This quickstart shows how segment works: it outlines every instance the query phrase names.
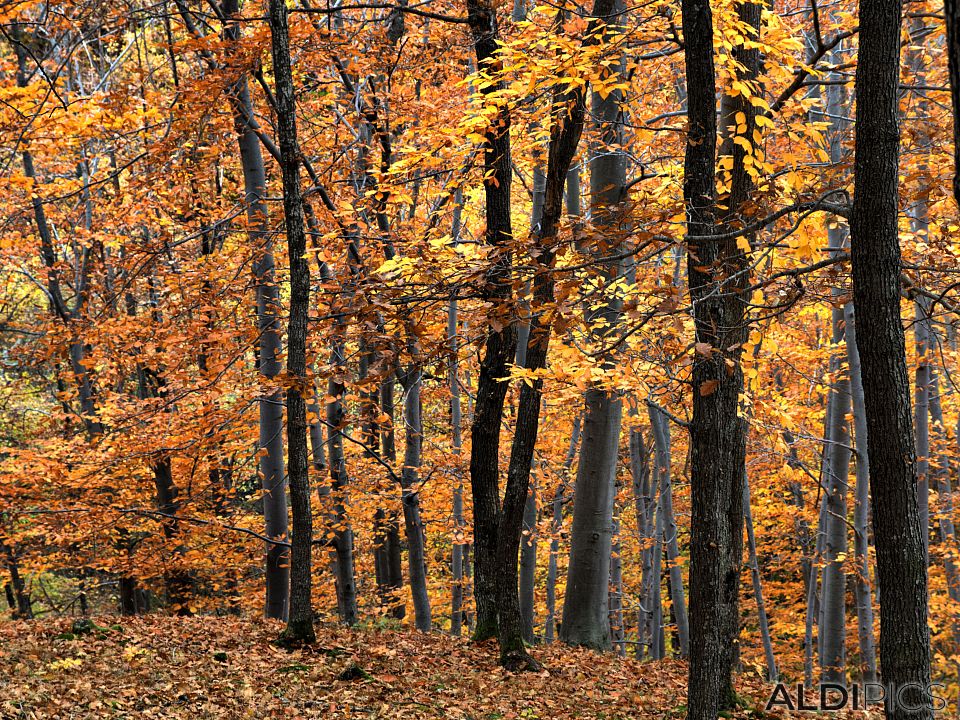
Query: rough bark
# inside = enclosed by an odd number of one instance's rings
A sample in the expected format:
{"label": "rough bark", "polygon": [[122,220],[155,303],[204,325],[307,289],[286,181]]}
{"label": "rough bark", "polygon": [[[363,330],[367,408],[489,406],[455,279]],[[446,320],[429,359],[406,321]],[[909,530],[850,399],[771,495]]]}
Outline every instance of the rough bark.
{"label": "rough bark", "polygon": [[944,13],[946,29],[946,40],[948,60],[948,70],[953,112],[954,162],[953,193],[956,204],[960,207],[960,2],[956,0],[944,0]]}
{"label": "rough bark", "polygon": [[[900,251],[898,233],[898,174],[899,146],[898,97],[902,5],[899,0],[860,0],[860,41],[856,77],[855,190],[851,220],[853,285],[867,422],[871,496],[879,582],[882,588],[880,647],[882,681],[902,687],[911,682],[926,687],[930,680],[930,650],[927,623],[927,588],[917,489],[916,449],[913,437],[904,333],[900,311]],[[932,709],[918,690],[905,690],[905,702],[887,710],[888,719],[933,718]]]}
{"label": "rough bark", "polygon": [[[497,636],[497,598],[496,555],[500,509],[499,482],[499,441],[507,383],[500,381],[509,374],[508,365],[514,358],[516,347],[516,329],[510,321],[508,304],[511,298],[512,257],[509,246],[513,238],[511,219],[511,201],[512,161],[510,141],[510,112],[507,105],[500,104],[485,133],[484,154],[484,178],[486,227],[484,241],[491,249],[494,260],[486,273],[482,291],[483,300],[492,304],[480,365],[471,435],[470,471],[474,518],[474,557],[476,616],[474,640],[484,640]],[[499,67],[497,52],[499,37],[495,4],[485,0],[467,0],[467,12],[475,49],[478,70],[496,77]],[[487,97],[504,89],[502,81],[494,81],[480,91]]]}
{"label": "rough bark", "polygon": [[689,240],[687,269],[698,345],[708,351],[695,353],[692,377],[693,411],[690,433],[691,456],[690,631],[691,637],[688,694],[688,720],[715,720],[720,709],[734,702],[731,675],[737,639],[739,580],[742,551],[742,496],[746,427],[738,412],[743,380],[740,358],[746,337],[745,308],[740,292],[747,277],[744,255],[736,239],[715,240],[709,236],[716,234],[715,161],[717,140],[716,77],[714,66],[712,14],[707,0],[684,0],[681,4],[688,105],[688,131],[684,164],[684,198],[686,205]]}
{"label": "rough bark", "polygon": [[295,89],[293,83],[287,9],[284,0],[270,0],[269,19],[277,110],[276,121],[282,179],[284,216],[289,260],[290,284],[290,302],[287,335],[288,344],[286,362],[288,387],[286,393],[289,486],[293,520],[293,534],[291,540],[289,615],[284,637],[288,642],[315,642],[311,602],[312,546],[312,522],[306,397],[313,392],[307,378],[306,341],[310,299],[310,271],[306,256],[306,238],[300,178],[300,151],[297,138]]}

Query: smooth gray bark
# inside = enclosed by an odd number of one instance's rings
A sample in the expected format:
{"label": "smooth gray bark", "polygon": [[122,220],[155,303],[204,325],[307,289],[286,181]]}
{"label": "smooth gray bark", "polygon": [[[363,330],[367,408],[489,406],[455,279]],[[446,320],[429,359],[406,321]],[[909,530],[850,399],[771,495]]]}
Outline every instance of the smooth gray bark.
{"label": "smooth gray bark", "polygon": [[423,430],[421,400],[422,370],[415,361],[400,377],[404,392],[404,413],[405,441],[404,464],[401,472],[403,512],[408,548],[408,574],[415,614],[415,624],[418,631],[429,632],[432,627],[431,609],[427,586],[426,556],[419,490],[419,468],[421,463]]}
{"label": "smooth gray bark", "polygon": [[567,452],[564,459],[561,478],[557,486],[552,503],[552,510],[551,537],[547,576],[546,595],[547,615],[545,621],[544,641],[549,643],[554,641],[557,622],[556,613],[556,583],[558,571],[558,562],[561,530],[563,517],[563,507],[566,493],[569,487],[569,473],[575,459],[580,438],[582,417],[578,414],[574,420]]}
{"label": "smooth gray bark", "polygon": [[[461,394],[459,375],[459,347],[458,304],[455,296],[449,300],[447,320],[448,358],[447,369],[450,397],[450,418],[452,445],[454,460],[458,464],[453,495],[453,512],[454,534],[452,550],[451,634],[459,638],[464,624],[463,602],[464,594],[464,568],[465,544],[463,540],[465,529],[463,494],[463,479],[459,469],[459,463],[462,450],[462,417]],[[455,192],[451,234],[454,245],[459,241],[461,229],[463,202],[463,190],[459,186]]]}
{"label": "smooth gray bark", "polygon": [[754,530],[748,477],[745,472],[743,497],[745,526],[747,535],[748,563],[750,567],[755,598],[757,604],[759,628],[767,667],[767,681],[772,682],[778,681],[778,671],[771,637],[762,588],[762,583]]}
{"label": "smooth gray bark", "polygon": [[666,550],[671,596],[679,643],[679,657],[686,658],[689,652],[689,631],[682,572],[677,535],[677,527],[673,512],[671,460],[671,437],[669,419],[662,409],[652,403],[648,403],[648,411],[655,448],[655,481],[660,489],[660,512],[662,516],[663,534],[657,538],[657,542],[662,542]]}
{"label": "smooth gray bark", "polygon": [[[279,357],[281,350],[280,324],[278,319],[279,293],[275,278],[275,264],[266,195],[266,173],[259,139],[252,124],[254,113],[246,74],[242,74],[227,91],[232,108],[243,174],[249,244],[254,248],[253,276],[255,281],[258,330],[257,367],[263,383],[269,388],[258,400],[259,416],[259,448],[266,451],[260,459],[265,534],[271,538],[284,541],[288,540],[288,514],[283,452],[283,404],[281,391],[272,387],[281,370]],[[288,611],[290,550],[280,544],[268,544],[266,548],[266,587],[265,616],[286,620]],[[238,22],[226,22],[223,35],[232,44],[239,44],[240,27]],[[238,0],[224,0],[221,9],[225,17],[234,18],[239,14]]]}
{"label": "smooth gray bark", "polygon": [[[823,554],[824,565],[821,602],[822,618],[818,635],[819,660],[822,680],[826,682],[841,682],[845,673],[845,658],[846,612],[845,597],[846,579],[844,564],[847,551],[847,487],[851,454],[849,427],[847,419],[851,407],[849,378],[841,366],[840,357],[836,354],[831,360],[831,369],[834,379],[831,389],[829,436],[827,440],[823,500],[826,505]],[[833,311],[833,340],[835,344],[843,339],[843,310],[836,307]]]}
{"label": "smooth gray bark", "polygon": [[[613,515],[623,402],[615,389],[591,386],[586,392],[581,453],[576,477],[569,566],[560,638],[565,643],[605,650],[610,648],[609,586]],[[599,259],[620,247],[622,235],[624,189],[626,185],[626,158],[620,147],[623,139],[622,91],[613,91],[605,99],[595,93],[592,98],[592,111],[598,125],[599,141],[592,154],[590,165],[590,184],[592,219],[596,232],[596,244],[589,249]],[[611,295],[599,310],[584,310],[592,341],[602,346],[620,321],[621,303],[617,297]],[[600,278],[611,284],[622,272],[622,263],[598,260]],[[615,0],[612,13],[625,12],[623,0]],[[609,351],[602,351],[602,363],[609,367],[612,362]],[[625,70],[621,65],[610,65],[610,72],[618,76]]]}
{"label": "smooth gray bark", "polygon": [[623,610],[623,582],[619,518],[615,507],[613,518],[613,540],[611,550],[609,592],[609,599],[611,639],[615,651],[621,656],[626,656],[624,617]]}
{"label": "smooth gray bark", "polygon": [[855,586],[855,598],[857,610],[861,676],[864,682],[874,682],[877,677],[877,662],[873,627],[874,621],[869,554],[869,456],[867,450],[867,425],[858,347],[856,337],[855,313],[852,303],[846,303],[844,310],[845,323],[844,327],[855,434],[855,461],[856,477],[854,519],[854,537],[856,577]]}

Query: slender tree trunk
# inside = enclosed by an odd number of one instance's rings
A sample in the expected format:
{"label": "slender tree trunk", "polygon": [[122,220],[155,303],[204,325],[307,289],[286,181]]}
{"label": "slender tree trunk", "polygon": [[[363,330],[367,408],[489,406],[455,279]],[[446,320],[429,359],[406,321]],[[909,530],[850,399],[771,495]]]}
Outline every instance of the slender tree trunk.
{"label": "slender tree trunk", "polygon": [[581,431],[581,416],[577,415],[574,420],[567,452],[564,459],[563,470],[560,481],[557,486],[552,505],[551,540],[550,544],[547,579],[546,594],[547,615],[545,622],[544,641],[549,644],[554,641],[558,623],[556,615],[556,583],[558,571],[558,562],[560,542],[560,534],[562,526],[564,496],[568,489],[569,483],[569,473],[576,455]]}
{"label": "slender tree trunk", "polygon": [[663,536],[657,538],[657,542],[663,542],[666,549],[672,605],[677,627],[680,657],[687,658],[689,651],[689,630],[678,544],[676,523],[674,518],[672,496],[671,449],[669,419],[658,406],[648,403],[648,412],[654,439],[657,484],[660,488],[660,501],[663,518]]}
{"label": "slender tree trunk", "polygon": [[10,577],[10,583],[7,587],[8,604],[14,610],[14,619],[33,619],[32,601],[20,571],[18,555],[10,543],[0,543],[6,557],[6,561]]}
{"label": "slender tree trunk", "polygon": [[[377,583],[382,597],[389,605],[388,615],[396,619],[403,619],[406,614],[406,606],[400,595],[403,585],[402,550],[398,514],[394,508],[379,510],[376,516],[376,539]],[[395,412],[395,376],[392,372],[384,381],[380,388],[380,408],[382,415],[387,418],[386,422],[380,424],[382,455],[384,460],[392,467],[396,467],[396,448],[394,424]]]}
{"label": "slender tree trunk", "polygon": [[523,626],[523,637],[525,642],[534,645],[536,564],[538,525],[537,491],[535,486],[531,485],[524,507],[519,573],[519,600]]}
{"label": "slender tree trunk", "polygon": [[898,100],[901,18],[902,8],[899,0],[860,0],[860,40],[856,78],[855,191],[851,221],[853,286],[867,421],[871,495],[879,582],[882,587],[880,647],[882,681],[904,689],[904,701],[886,712],[891,720],[934,717],[921,689],[930,683],[930,650],[927,623],[927,588],[917,489],[916,449],[911,420],[904,334],[900,312],[900,251],[898,233],[898,161],[899,149]]}
{"label": "slender tree trunk", "polygon": [[948,70],[951,93],[953,116],[954,160],[953,194],[956,203],[960,208],[960,0],[944,0],[944,14],[946,30],[946,47],[948,58]]}
{"label": "slender tree trunk", "polygon": [[874,682],[877,677],[877,663],[873,629],[874,619],[870,576],[868,519],[869,511],[869,456],[867,450],[867,426],[859,352],[857,344],[854,308],[852,303],[846,303],[845,308],[845,337],[855,434],[856,485],[855,490],[854,529],[855,564],[856,572],[855,593],[857,613],[861,676],[864,682]]}
{"label": "slender tree trunk", "polygon": [[[266,173],[259,140],[251,123],[254,113],[245,72],[227,90],[233,111],[243,173],[248,235],[254,258],[253,273],[255,282],[259,338],[257,365],[262,381],[268,388],[259,399],[259,448],[266,451],[260,458],[260,472],[263,491],[265,534],[272,539],[284,541],[288,540],[288,515],[283,452],[283,403],[280,390],[272,386],[280,372],[281,335],[278,317],[279,295],[275,277],[275,264],[266,195]],[[291,560],[289,548],[271,543],[266,546],[266,590],[265,617],[287,619]],[[225,23],[224,35],[231,45],[239,45],[240,25],[235,21]],[[234,18],[239,14],[238,0],[223,0],[221,8],[225,17]]]}
{"label": "slender tree trunk", "polygon": [[284,213],[290,269],[290,305],[288,327],[287,374],[290,385],[286,392],[289,485],[293,518],[293,533],[291,544],[289,619],[283,636],[291,642],[315,642],[311,596],[312,556],[312,522],[306,396],[312,393],[307,376],[306,344],[310,297],[310,270],[306,255],[306,238],[300,180],[300,151],[297,137],[295,92],[292,73],[287,8],[284,0],[270,0],[269,17],[277,108],[277,135],[282,175]]}
{"label": "slender tree trunk", "polygon": [[[825,497],[821,497],[814,550],[810,565],[810,576],[807,583],[805,618],[805,631],[804,648],[805,652],[804,681],[806,687],[812,687],[814,650],[813,629],[815,625],[819,627],[820,597],[820,560],[823,555],[826,541],[826,530],[828,522],[828,503]],[[831,413],[830,414],[831,401],[828,396],[824,435],[825,439],[829,438]],[[825,443],[823,452],[824,456],[822,464],[824,467],[827,459],[827,444]]]}
{"label": "slender tree trunk", "polygon": [[[486,219],[485,242],[494,253],[495,260],[487,271],[482,291],[483,299],[492,304],[480,367],[472,426],[470,470],[474,520],[474,556],[476,615],[474,639],[480,641],[495,637],[498,631],[496,559],[500,511],[499,478],[499,440],[507,384],[500,380],[509,374],[508,365],[514,358],[516,347],[516,330],[510,318],[512,259],[509,246],[513,238],[511,219],[511,201],[512,159],[510,145],[510,109],[501,102],[485,133],[484,161],[485,215]],[[467,0],[467,12],[475,49],[478,69],[496,78],[500,64],[497,54],[499,37],[495,5],[486,0]],[[495,94],[503,89],[503,81],[497,81],[485,86],[480,92],[493,103],[497,102]]]}
{"label": "slender tree trunk", "polygon": [[[654,533],[656,494],[657,483],[652,483],[649,462],[649,450],[645,447],[642,432],[634,427],[631,431],[629,442],[630,466],[638,534],[641,545],[641,589],[638,616],[638,656],[642,656],[645,648],[648,653],[652,650],[653,625],[653,584],[652,580],[654,547],[659,541]],[[631,413],[635,413],[635,409],[631,409]]]}
{"label": "slender tree trunk", "polygon": [[[826,507],[823,554],[824,561],[821,602],[822,618],[818,635],[819,658],[823,682],[841,683],[845,675],[846,606],[845,601],[846,577],[843,564],[847,553],[847,504],[846,497],[851,453],[849,429],[847,418],[851,408],[849,376],[842,369],[838,355],[831,359],[831,370],[834,377],[829,405],[831,416],[828,424],[830,431],[825,449],[824,503]],[[833,311],[833,341],[838,344],[843,338],[843,310],[836,307]]]}
{"label": "slender tree trunk", "polygon": [[754,593],[757,605],[759,626],[764,653],[767,665],[767,681],[772,682],[777,682],[779,676],[771,637],[762,588],[762,581],[757,553],[752,514],[748,476],[745,473],[743,496],[745,525],[747,534],[748,552],[748,561],[751,571]]}
{"label": "slender tree trunk", "polygon": [[402,502],[408,549],[408,574],[415,614],[416,629],[428,633],[432,627],[431,610],[427,586],[425,541],[419,494],[419,473],[423,432],[421,404],[422,371],[416,361],[400,377],[404,392],[404,410],[405,442],[404,465],[401,472],[402,490]]}
{"label": "slender tree trunk", "polygon": [[650,648],[651,659],[658,660],[663,659],[666,653],[662,598],[662,553],[663,545],[661,541],[663,533],[663,512],[662,503],[658,502],[655,508],[654,535],[655,541],[652,551],[650,588],[647,593],[651,609]]}
{"label": "slender tree trunk", "polygon": [[929,486],[930,452],[929,410],[931,371],[929,358],[930,348],[927,333],[928,327],[926,314],[919,300],[915,305],[915,321],[913,325],[915,338],[916,356],[914,400],[914,425],[916,444],[918,484],[917,482],[920,528],[925,560],[925,566],[929,566]]}
{"label": "slender tree trunk", "polygon": [[[452,570],[453,582],[451,598],[451,636],[460,637],[464,623],[463,601],[464,597],[464,566],[466,545],[463,541],[465,532],[463,485],[459,464],[462,448],[462,416],[459,374],[459,346],[458,307],[455,295],[449,300],[447,322],[447,335],[449,346],[449,356],[447,368],[450,393],[450,418],[453,454],[458,465],[456,471],[456,481],[453,494],[453,510],[454,534],[452,552]],[[451,234],[455,245],[460,237],[463,202],[463,190],[458,187],[455,193]]]}
{"label": "slender tree trunk", "polygon": [[626,655],[624,618],[623,609],[623,581],[619,518],[615,507],[612,521],[613,531],[613,537],[611,549],[609,591],[609,599],[611,639],[615,651],[622,657]]}
{"label": "slender tree trunk", "polygon": [[336,584],[339,615],[342,622],[350,627],[358,622],[353,549],[353,534],[346,510],[349,477],[347,473],[343,443],[343,429],[345,425],[343,398],[345,391],[342,375],[345,371],[345,340],[343,336],[342,320],[337,319],[336,324],[340,326],[331,342],[331,373],[328,382],[327,425],[329,430],[327,442],[332,494],[332,520],[335,528],[333,542],[336,555]]}

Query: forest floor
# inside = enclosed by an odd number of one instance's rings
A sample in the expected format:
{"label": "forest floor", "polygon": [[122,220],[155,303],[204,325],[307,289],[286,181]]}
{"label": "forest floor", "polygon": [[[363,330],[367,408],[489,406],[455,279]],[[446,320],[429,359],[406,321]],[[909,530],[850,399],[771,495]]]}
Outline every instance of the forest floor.
{"label": "forest floor", "polygon": [[[686,666],[674,660],[647,663],[553,645],[535,648],[534,654],[546,666],[545,672],[512,675],[496,666],[496,644],[472,644],[442,635],[372,629],[352,630],[329,626],[318,627],[318,645],[290,652],[274,645],[280,625],[239,619],[150,617],[139,619],[98,618],[89,632],[74,636],[71,621],[0,622],[0,718],[391,718],[446,718],[461,720],[592,718],[610,720],[659,718],[680,720],[685,714]],[[762,712],[771,687],[742,676],[739,689],[745,704],[731,718],[785,717]]]}

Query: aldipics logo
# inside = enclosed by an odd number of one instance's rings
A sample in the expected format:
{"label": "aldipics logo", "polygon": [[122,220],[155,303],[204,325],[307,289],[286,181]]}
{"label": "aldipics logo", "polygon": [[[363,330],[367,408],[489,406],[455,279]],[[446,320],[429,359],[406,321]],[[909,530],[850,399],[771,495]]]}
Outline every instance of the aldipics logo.
{"label": "aldipics logo", "polygon": [[926,685],[918,683],[908,683],[898,685],[868,682],[862,684],[844,685],[833,683],[823,683],[814,688],[807,688],[801,683],[792,688],[783,683],[777,684],[766,704],[767,711],[777,708],[793,711],[826,712],[844,710],[865,710],[887,706],[887,710],[898,709],[908,711],[931,710],[935,712],[945,709],[947,705],[943,684],[933,683]]}

